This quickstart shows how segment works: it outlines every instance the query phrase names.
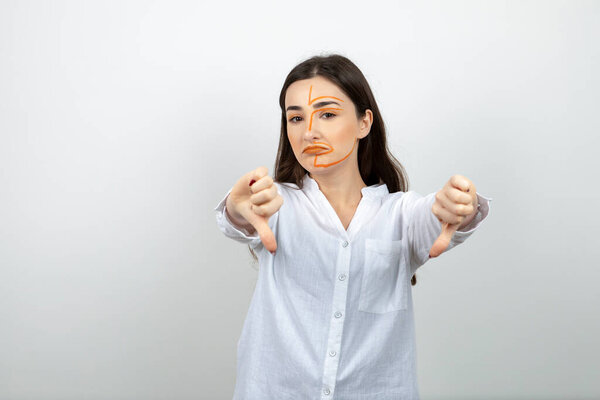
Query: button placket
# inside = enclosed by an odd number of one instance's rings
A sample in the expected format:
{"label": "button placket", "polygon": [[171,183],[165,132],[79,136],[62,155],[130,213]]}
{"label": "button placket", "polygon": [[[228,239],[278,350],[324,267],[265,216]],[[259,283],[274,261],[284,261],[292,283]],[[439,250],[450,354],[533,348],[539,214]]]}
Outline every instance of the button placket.
{"label": "button placket", "polygon": [[[332,316],[330,322],[329,336],[327,342],[327,352],[324,361],[324,366],[322,382],[323,392],[322,400],[330,399],[335,390],[337,372],[339,364],[340,357],[336,357],[340,352],[344,325],[348,285],[343,283],[347,282],[351,258],[351,243],[344,234],[342,241],[339,242],[337,263],[336,264],[336,273],[333,288]],[[329,390],[329,394],[325,393],[325,389]]]}

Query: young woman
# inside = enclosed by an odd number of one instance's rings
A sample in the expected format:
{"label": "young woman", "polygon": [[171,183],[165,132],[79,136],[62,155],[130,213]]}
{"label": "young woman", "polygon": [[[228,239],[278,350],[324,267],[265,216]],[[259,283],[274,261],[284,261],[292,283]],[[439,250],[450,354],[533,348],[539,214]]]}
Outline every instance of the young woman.
{"label": "young woman", "polygon": [[314,56],[298,65],[286,77],[279,99],[282,112],[281,132],[273,179],[264,166],[244,174],[215,208],[218,226],[226,236],[249,245],[259,262],[259,275],[238,345],[235,400],[306,399],[367,400],[418,399],[416,360],[411,284],[416,285],[415,271],[428,260],[461,243],[472,234],[488,214],[490,199],[478,194],[473,183],[464,176],[453,175],[439,191],[423,197],[409,190],[404,167],[388,152],[384,123],[366,79],[356,65],[342,55]]}

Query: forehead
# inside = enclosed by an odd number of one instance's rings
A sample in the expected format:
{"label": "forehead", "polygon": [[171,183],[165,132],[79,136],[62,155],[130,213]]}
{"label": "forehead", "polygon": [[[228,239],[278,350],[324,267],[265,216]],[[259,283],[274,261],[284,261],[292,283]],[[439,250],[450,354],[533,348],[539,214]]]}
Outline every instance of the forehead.
{"label": "forehead", "polygon": [[310,92],[310,98],[313,99],[323,96],[333,96],[341,99],[346,103],[350,103],[350,100],[339,87],[327,79],[320,76],[318,76],[311,78],[297,81],[293,83],[288,87],[285,98],[285,106],[294,105],[307,106]]}

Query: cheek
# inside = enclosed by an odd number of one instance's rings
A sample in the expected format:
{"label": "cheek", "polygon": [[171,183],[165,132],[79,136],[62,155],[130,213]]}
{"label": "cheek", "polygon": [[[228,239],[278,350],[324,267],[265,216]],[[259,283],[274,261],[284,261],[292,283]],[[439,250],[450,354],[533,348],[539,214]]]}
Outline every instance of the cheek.
{"label": "cheek", "polygon": [[294,152],[297,152],[298,147],[301,145],[299,139],[300,137],[292,131],[291,132],[288,128],[287,137],[289,142]]}
{"label": "cheek", "polygon": [[355,125],[351,123],[345,123],[339,125],[336,129],[332,131],[330,135],[331,139],[336,141],[340,144],[351,142],[355,138],[357,133]]}
{"label": "cheek", "polygon": [[296,135],[294,135],[294,132],[288,128],[287,133],[287,137],[290,143],[293,145],[296,140]]}

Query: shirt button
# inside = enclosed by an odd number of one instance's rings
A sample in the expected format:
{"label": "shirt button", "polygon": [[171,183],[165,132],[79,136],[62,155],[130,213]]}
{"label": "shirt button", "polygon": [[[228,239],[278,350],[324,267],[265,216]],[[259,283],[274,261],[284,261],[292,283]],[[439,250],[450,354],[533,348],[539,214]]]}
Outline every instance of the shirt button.
{"label": "shirt button", "polygon": [[338,311],[334,314],[336,318],[340,318],[342,315],[342,313]]}
{"label": "shirt button", "polygon": [[341,282],[342,281],[346,279],[346,275],[344,274],[340,274],[338,278]]}
{"label": "shirt button", "polygon": [[332,350],[329,352],[329,354],[332,358],[333,357],[337,354],[336,351]]}
{"label": "shirt button", "polygon": [[326,387],[323,391],[323,392],[325,395],[329,395],[330,394],[330,390],[327,388]]}
{"label": "shirt button", "polygon": [[349,242],[348,241],[344,241],[342,244],[342,245],[344,248],[348,246],[349,244]]}

